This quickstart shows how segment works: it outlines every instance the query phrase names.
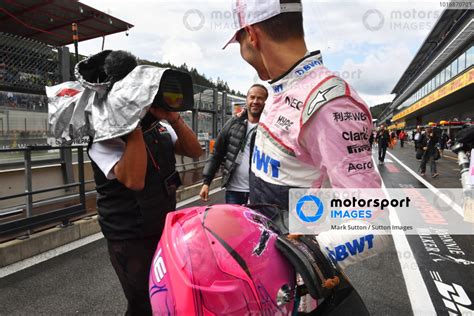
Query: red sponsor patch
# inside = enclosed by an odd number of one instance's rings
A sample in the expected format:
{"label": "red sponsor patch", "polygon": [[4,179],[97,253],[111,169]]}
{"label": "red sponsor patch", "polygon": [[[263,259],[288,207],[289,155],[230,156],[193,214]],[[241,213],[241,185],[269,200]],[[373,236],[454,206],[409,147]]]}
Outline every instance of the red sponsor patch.
{"label": "red sponsor patch", "polygon": [[56,96],[60,97],[67,96],[71,97],[79,93],[81,91],[74,89],[68,88],[64,88],[58,92]]}

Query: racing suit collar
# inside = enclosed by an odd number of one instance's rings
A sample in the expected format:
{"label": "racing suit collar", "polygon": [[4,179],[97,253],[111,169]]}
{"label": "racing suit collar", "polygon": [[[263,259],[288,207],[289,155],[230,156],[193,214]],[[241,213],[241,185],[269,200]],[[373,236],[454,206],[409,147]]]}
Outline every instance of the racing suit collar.
{"label": "racing suit collar", "polygon": [[308,53],[294,64],[293,66],[284,73],[278,77],[274,79],[269,81],[269,83],[274,89],[278,84],[276,83],[282,79],[292,72],[295,68],[305,60],[309,58],[316,57],[319,55],[319,58],[322,63],[322,59],[320,50],[318,50]]}

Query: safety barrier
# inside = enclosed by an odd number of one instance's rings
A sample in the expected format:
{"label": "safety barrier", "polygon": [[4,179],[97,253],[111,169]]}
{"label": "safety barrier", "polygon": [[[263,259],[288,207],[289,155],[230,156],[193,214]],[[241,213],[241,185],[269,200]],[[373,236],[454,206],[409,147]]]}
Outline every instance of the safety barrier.
{"label": "safety barrier", "polygon": [[[48,227],[59,223],[63,226],[67,226],[72,219],[93,215],[95,211],[95,193],[90,162],[84,161],[85,146],[78,146],[57,147],[47,146],[33,146],[20,149],[0,149],[0,155],[16,153],[21,153],[23,160],[23,167],[14,169],[0,171],[0,181],[2,185],[0,196],[0,241],[8,239],[21,233],[26,238],[30,235],[33,229]],[[182,158],[183,163],[177,165],[177,169],[180,173],[185,185],[191,185],[201,181],[201,171],[207,159],[188,162]],[[33,166],[41,162],[32,160],[32,152],[45,152],[60,151],[59,157],[40,160],[47,165]],[[21,173],[23,173],[24,185],[23,193],[20,179]],[[1,167],[7,159],[2,159],[0,165]],[[12,190],[12,194],[5,193]],[[62,185],[56,185],[59,181]],[[85,174],[89,175],[87,180]],[[33,187],[42,187],[37,189]]]}
{"label": "safety barrier", "polygon": [[[25,192],[8,195],[0,197],[0,201],[22,197],[25,197],[26,214],[24,218],[0,224],[0,236],[11,234],[20,231],[26,230],[29,236],[30,230],[39,226],[51,223],[57,221],[61,221],[63,225],[68,225],[71,218],[78,216],[86,212],[85,195],[84,158],[83,156],[84,146],[53,147],[47,146],[32,146],[21,149],[1,149],[0,153],[9,152],[23,152],[24,156],[24,160]],[[32,173],[32,151],[43,150],[54,150],[59,149],[63,154],[61,155],[70,157],[71,149],[77,149],[78,182],[73,182],[66,181],[66,184],[35,190],[33,190]],[[79,203],[73,205],[67,206],[41,214],[33,215],[33,196],[38,194],[60,190],[67,190],[71,188],[78,188]],[[71,167],[72,169],[71,161],[64,160],[63,162],[66,179],[70,179]]]}

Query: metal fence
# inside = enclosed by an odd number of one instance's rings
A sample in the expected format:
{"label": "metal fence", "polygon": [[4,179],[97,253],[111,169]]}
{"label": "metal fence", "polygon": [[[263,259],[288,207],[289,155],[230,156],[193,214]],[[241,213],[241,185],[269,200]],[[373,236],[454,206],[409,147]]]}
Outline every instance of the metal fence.
{"label": "metal fence", "polygon": [[[54,144],[54,140],[48,137],[48,107],[44,87],[66,81],[71,79],[72,59],[67,47],[55,47],[31,40],[0,32],[0,155],[0,171],[2,175],[4,188],[0,200],[7,208],[0,207],[0,241],[6,235],[24,233],[29,234],[32,230],[59,222],[65,225],[72,219],[84,215],[89,196],[93,189],[93,180],[84,178],[84,146],[52,147],[43,147]],[[200,161],[182,159],[178,162],[177,169],[184,178],[189,178],[190,183],[201,176],[200,172],[209,154],[209,139],[215,138],[227,120],[231,117],[236,106],[245,103],[244,98],[228,94],[209,87],[194,85],[194,109],[181,114],[188,125],[192,127],[206,152]],[[52,178],[52,172],[47,170],[52,164],[61,169],[55,175],[59,182],[50,181],[49,187],[36,186],[37,183],[43,183],[42,177]],[[19,185],[6,184],[6,174],[13,170],[18,173]],[[59,151],[59,157],[51,157],[50,151]],[[45,157],[39,161],[33,156],[39,154]]]}
{"label": "metal fence", "polygon": [[20,91],[40,94],[44,94],[44,86],[56,84],[60,82],[60,66],[58,60],[58,50],[51,46],[29,39],[5,33],[0,33],[0,85],[5,90]]}
{"label": "metal fence", "polygon": [[[71,79],[71,74],[74,63],[67,47],[55,47],[32,40],[9,34],[0,32],[0,148],[24,148],[31,145],[38,145],[53,144],[51,139],[48,143],[48,111],[47,100],[44,86],[57,84]],[[209,87],[194,85],[194,98],[195,110],[181,114],[187,124],[192,127],[202,141],[215,137],[225,123],[231,116],[235,104],[241,104],[246,100],[237,96],[233,96]]]}
{"label": "metal fence", "polygon": [[[32,146],[21,149],[0,149],[0,181],[2,185],[0,192],[0,242],[21,236],[27,237],[30,233],[57,225],[67,226],[71,220],[95,214],[95,184],[90,164],[83,146],[64,146],[60,147],[44,146]],[[202,169],[206,163],[207,155],[203,155],[200,159],[177,159],[176,169],[180,174],[184,187],[202,182]]]}
{"label": "metal fence", "polygon": [[[0,91],[0,148],[23,148],[29,145],[54,144],[51,139],[48,142],[48,125],[47,102],[46,96],[42,95]],[[242,104],[246,99],[230,95],[224,92],[220,92],[215,89],[194,85],[194,99],[195,109],[181,114],[186,122],[195,132],[199,136],[200,140],[208,140],[215,137],[225,123],[232,115],[233,107],[237,104]],[[20,108],[19,104],[23,104]]]}
{"label": "metal fence", "polygon": [[5,33],[0,32],[0,148],[19,148],[34,144],[46,144],[47,130],[47,99],[45,95],[45,86],[57,84],[69,78],[62,76],[62,68],[69,64],[61,62],[64,58],[64,49],[55,47],[33,40]]}
{"label": "metal fence", "polygon": [[222,127],[228,119],[232,116],[235,104],[241,104],[245,102],[244,98],[228,94],[225,92],[221,92],[216,89],[198,85],[194,85],[194,111],[192,113],[186,113],[184,116],[188,123],[198,135],[202,135],[211,138],[215,138]]}
{"label": "metal fence", "polygon": [[[92,181],[85,181],[84,166],[84,147],[80,146],[71,146],[69,147],[55,148],[49,147],[45,148],[41,147],[30,147],[23,149],[18,149],[0,150],[0,153],[22,153],[24,160],[24,177],[25,191],[4,196],[0,196],[0,201],[10,200],[20,198],[25,198],[25,210],[24,215],[17,219],[0,223],[0,237],[7,235],[11,235],[23,231],[28,235],[31,229],[44,225],[60,221],[64,226],[68,224],[70,219],[86,213],[86,197],[85,184]],[[63,169],[66,180],[64,184],[33,190],[32,162],[32,151],[45,150],[60,150],[61,153]],[[77,188],[78,203],[73,203],[61,204],[59,208],[45,212],[36,214],[33,213],[34,205],[34,197],[44,193],[61,190],[67,190]],[[71,175],[72,171],[72,153],[73,148],[77,150],[77,160],[78,176],[77,181],[70,181],[67,179],[74,179]],[[19,208],[0,213],[1,217],[16,215],[16,213],[23,213],[23,208]]]}

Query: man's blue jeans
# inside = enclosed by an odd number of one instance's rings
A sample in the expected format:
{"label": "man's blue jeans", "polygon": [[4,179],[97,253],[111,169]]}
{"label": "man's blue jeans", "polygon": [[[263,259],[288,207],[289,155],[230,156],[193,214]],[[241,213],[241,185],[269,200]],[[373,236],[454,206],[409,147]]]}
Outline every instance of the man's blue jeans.
{"label": "man's blue jeans", "polygon": [[232,191],[226,190],[225,195],[225,203],[228,204],[236,204],[240,205],[249,203],[248,202],[249,194],[249,192],[244,192]]}

